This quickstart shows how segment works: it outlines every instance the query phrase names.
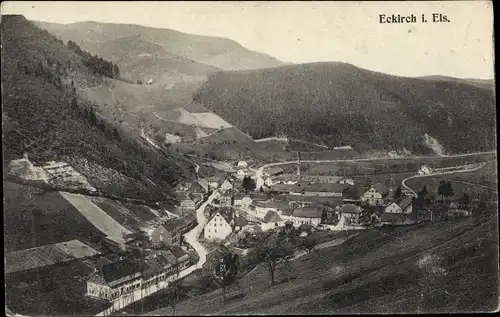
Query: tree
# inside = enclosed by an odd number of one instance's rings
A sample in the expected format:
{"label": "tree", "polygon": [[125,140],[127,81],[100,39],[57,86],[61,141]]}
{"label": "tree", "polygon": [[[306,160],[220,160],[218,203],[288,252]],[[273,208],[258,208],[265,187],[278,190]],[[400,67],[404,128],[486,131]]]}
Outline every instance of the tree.
{"label": "tree", "polygon": [[256,184],[255,180],[248,176],[245,176],[243,179],[242,186],[247,194],[250,190],[251,191],[255,190],[256,186]]}
{"label": "tree", "polygon": [[446,192],[446,182],[443,180],[441,180],[439,185],[438,187],[437,194],[441,196],[442,199],[442,201]]}
{"label": "tree", "polygon": [[346,198],[355,200],[360,198],[361,195],[360,190],[358,186],[350,186],[343,190],[343,196]]}
{"label": "tree", "polygon": [[254,239],[250,243],[252,247],[256,250],[260,262],[266,265],[271,281],[271,285],[275,285],[275,274],[277,266],[280,262],[285,260],[291,256],[293,256],[293,245],[285,235],[278,235],[274,230],[270,230],[258,236],[253,236]]}
{"label": "tree", "polygon": [[394,199],[397,199],[401,197],[402,195],[402,190],[400,186],[398,186],[395,191],[394,194]]}
{"label": "tree", "polygon": [[451,181],[447,181],[444,187],[444,197],[445,195],[447,202],[448,200],[448,198],[454,196],[454,192],[453,187]]}
{"label": "tree", "polygon": [[113,72],[114,78],[119,78],[120,76],[120,72],[118,66],[115,64],[113,67]]}
{"label": "tree", "polygon": [[163,298],[163,303],[171,308],[172,308],[172,316],[175,316],[175,309],[180,300],[180,298],[182,287],[182,281],[179,277],[179,267],[177,264],[175,267],[174,279],[170,282],[169,283],[165,293],[165,296]]}
{"label": "tree", "polygon": [[309,236],[301,240],[299,247],[302,249],[303,249],[310,255],[314,249],[314,248],[317,244],[317,240],[313,237]]}
{"label": "tree", "polygon": [[239,271],[239,260],[238,256],[223,246],[220,246],[216,252],[216,256],[211,260],[207,266],[208,274],[213,282],[221,289],[222,293],[222,300],[226,300],[227,291],[232,285],[236,283],[238,271]]}

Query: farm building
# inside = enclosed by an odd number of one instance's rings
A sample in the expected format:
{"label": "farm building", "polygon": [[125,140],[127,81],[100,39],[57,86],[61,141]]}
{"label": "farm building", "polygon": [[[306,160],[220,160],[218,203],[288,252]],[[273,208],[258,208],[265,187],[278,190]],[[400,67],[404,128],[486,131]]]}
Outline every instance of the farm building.
{"label": "farm building", "polygon": [[87,295],[93,297],[101,298],[111,300],[118,297],[123,294],[129,293],[141,287],[141,279],[142,275],[141,270],[141,266],[139,262],[127,259],[123,259],[112,263],[106,264],[100,269],[96,269],[96,271],[87,282]]}

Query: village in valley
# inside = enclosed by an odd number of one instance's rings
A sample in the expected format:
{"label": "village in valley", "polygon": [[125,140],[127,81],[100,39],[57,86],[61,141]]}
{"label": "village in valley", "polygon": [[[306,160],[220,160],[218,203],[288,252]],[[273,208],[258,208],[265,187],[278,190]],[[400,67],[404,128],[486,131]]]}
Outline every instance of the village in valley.
{"label": "village in valley", "polygon": [[[93,316],[166,315],[425,313],[490,311],[498,308],[497,166],[494,80],[473,67],[454,77],[456,66],[442,71],[415,52],[397,53],[411,60],[387,68],[389,56],[373,54],[381,50],[372,44],[373,64],[368,63],[365,46],[374,38],[372,31],[387,32],[387,25],[363,26],[363,53],[340,32],[337,36],[342,50],[332,51],[326,40],[305,38],[303,29],[312,34],[308,22],[325,23],[313,32],[319,34],[348,15],[332,17],[343,10],[325,5],[333,20],[318,19],[315,5],[289,4],[309,18],[294,14],[280,23],[291,30],[282,32],[249,18],[246,12],[259,11],[280,22],[290,12],[272,4],[225,5],[214,3],[197,13],[215,30],[171,18],[183,12],[191,19],[193,7],[158,3],[127,21],[119,11],[128,4],[99,4],[81,3],[83,9],[54,20],[46,12],[71,12],[58,3],[37,6],[13,1],[2,9],[2,121],[4,153],[4,238],[6,314],[14,316],[68,315]],[[462,55],[451,49],[450,65],[469,66],[451,60]],[[245,37],[254,34],[269,34],[267,41]],[[249,28],[250,32],[233,32],[236,24]],[[291,53],[281,61],[270,53]],[[416,32],[403,30],[404,37],[424,35]],[[227,22],[218,15],[219,10],[228,10]],[[417,62],[423,70],[404,68]],[[97,19],[99,11],[115,14]],[[412,47],[407,42],[392,49]],[[146,20],[161,12],[154,23]],[[351,15],[363,11],[351,6]],[[217,31],[218,22],[227,24]]]}

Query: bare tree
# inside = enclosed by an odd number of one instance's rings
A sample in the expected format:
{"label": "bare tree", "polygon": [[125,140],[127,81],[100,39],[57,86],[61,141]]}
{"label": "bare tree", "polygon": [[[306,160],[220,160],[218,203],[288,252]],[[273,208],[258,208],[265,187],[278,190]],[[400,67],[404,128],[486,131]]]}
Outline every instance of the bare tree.
{"label": "bare tree", "polygon": [[172,311],[172,316],[175,316],[176,307],[180,300],[182,288],[182,281],[179,277],[180,271],[179,265],[176,263],[174,267],[173,280],[169,283],[165,293],[164,300],[167,306],[171,307]]}
{"label": "bare tree", "polygon": [[256,249],[259,260],[266,265],[271,279],[271,285],[275,285],[275,273],[278,264],[293,255],[293,245],[289,238],[284,234],[279,233],[283,231],[278,232],[271,230],[257,237],[255,236],[251,243],[253,248]]}
{"label": "bare tree", "polygon": [[239,259],[237,255],[223,247],[218,250],[222,250],[219,255],[214,258],[209,268],[209,274],[214,282],[218,285],[221,290],[222,294],[222,298],[225,302],[228,289],[233,285],[237,284],[236,279],[239,269]]}

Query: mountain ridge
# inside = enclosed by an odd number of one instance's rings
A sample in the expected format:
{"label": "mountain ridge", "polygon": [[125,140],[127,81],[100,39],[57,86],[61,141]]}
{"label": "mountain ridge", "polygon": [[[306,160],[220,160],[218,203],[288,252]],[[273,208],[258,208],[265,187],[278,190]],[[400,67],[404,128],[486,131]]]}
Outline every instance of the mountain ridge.
{"label": "mountain ridge", "polygon": [[[283,135],[300,138],[330,146],[353,145],[362,151],[372,148],[395,150],[409,149],[415,154],[429,154],[429,149],[422,142],[426,133],[441,142],[449,153],[455,153],[494,148],[495,114],[493,89],[486,89],[466,82],[422,79],[389,75],[360,68],[350,64],[338,62],[324,62],[281,66],[259,70],[225,71],[209,75],[207,83],[195,94],[193,100],[218,113],[223,114],[225,119],[255,138]],[[446,129],[453,129],[453,134],[449,136]]]}
{"label": "mountain ridge", "polygon": [[[83,47],[92,52],[99,53],[93,43],[113,40],[120,37],[134,35],[140,35],[142,39],[159,45],[163,47],[169,52],[202,63],[204,59],[231,52],[235,52],[235,54],[249,54],[253,56],[255,60],[251,65],[244,65],[244,68],[258,68],[273,67],[286,64],[265,53],[252,51],[245,48],[240,44],[232,40],[220,37],[190,34],[170,29],[162,28],[155,28],[131,24],[125,24],[93,22],[79,22],[71,24],[59,24],[36,21],[34,23],[66,41],[71,39]],[[215,65],[210,65],[224,69],[226,68],[222,60]],[[232,69],[241,69],[241,66],[234,65],[227,66]]]}

